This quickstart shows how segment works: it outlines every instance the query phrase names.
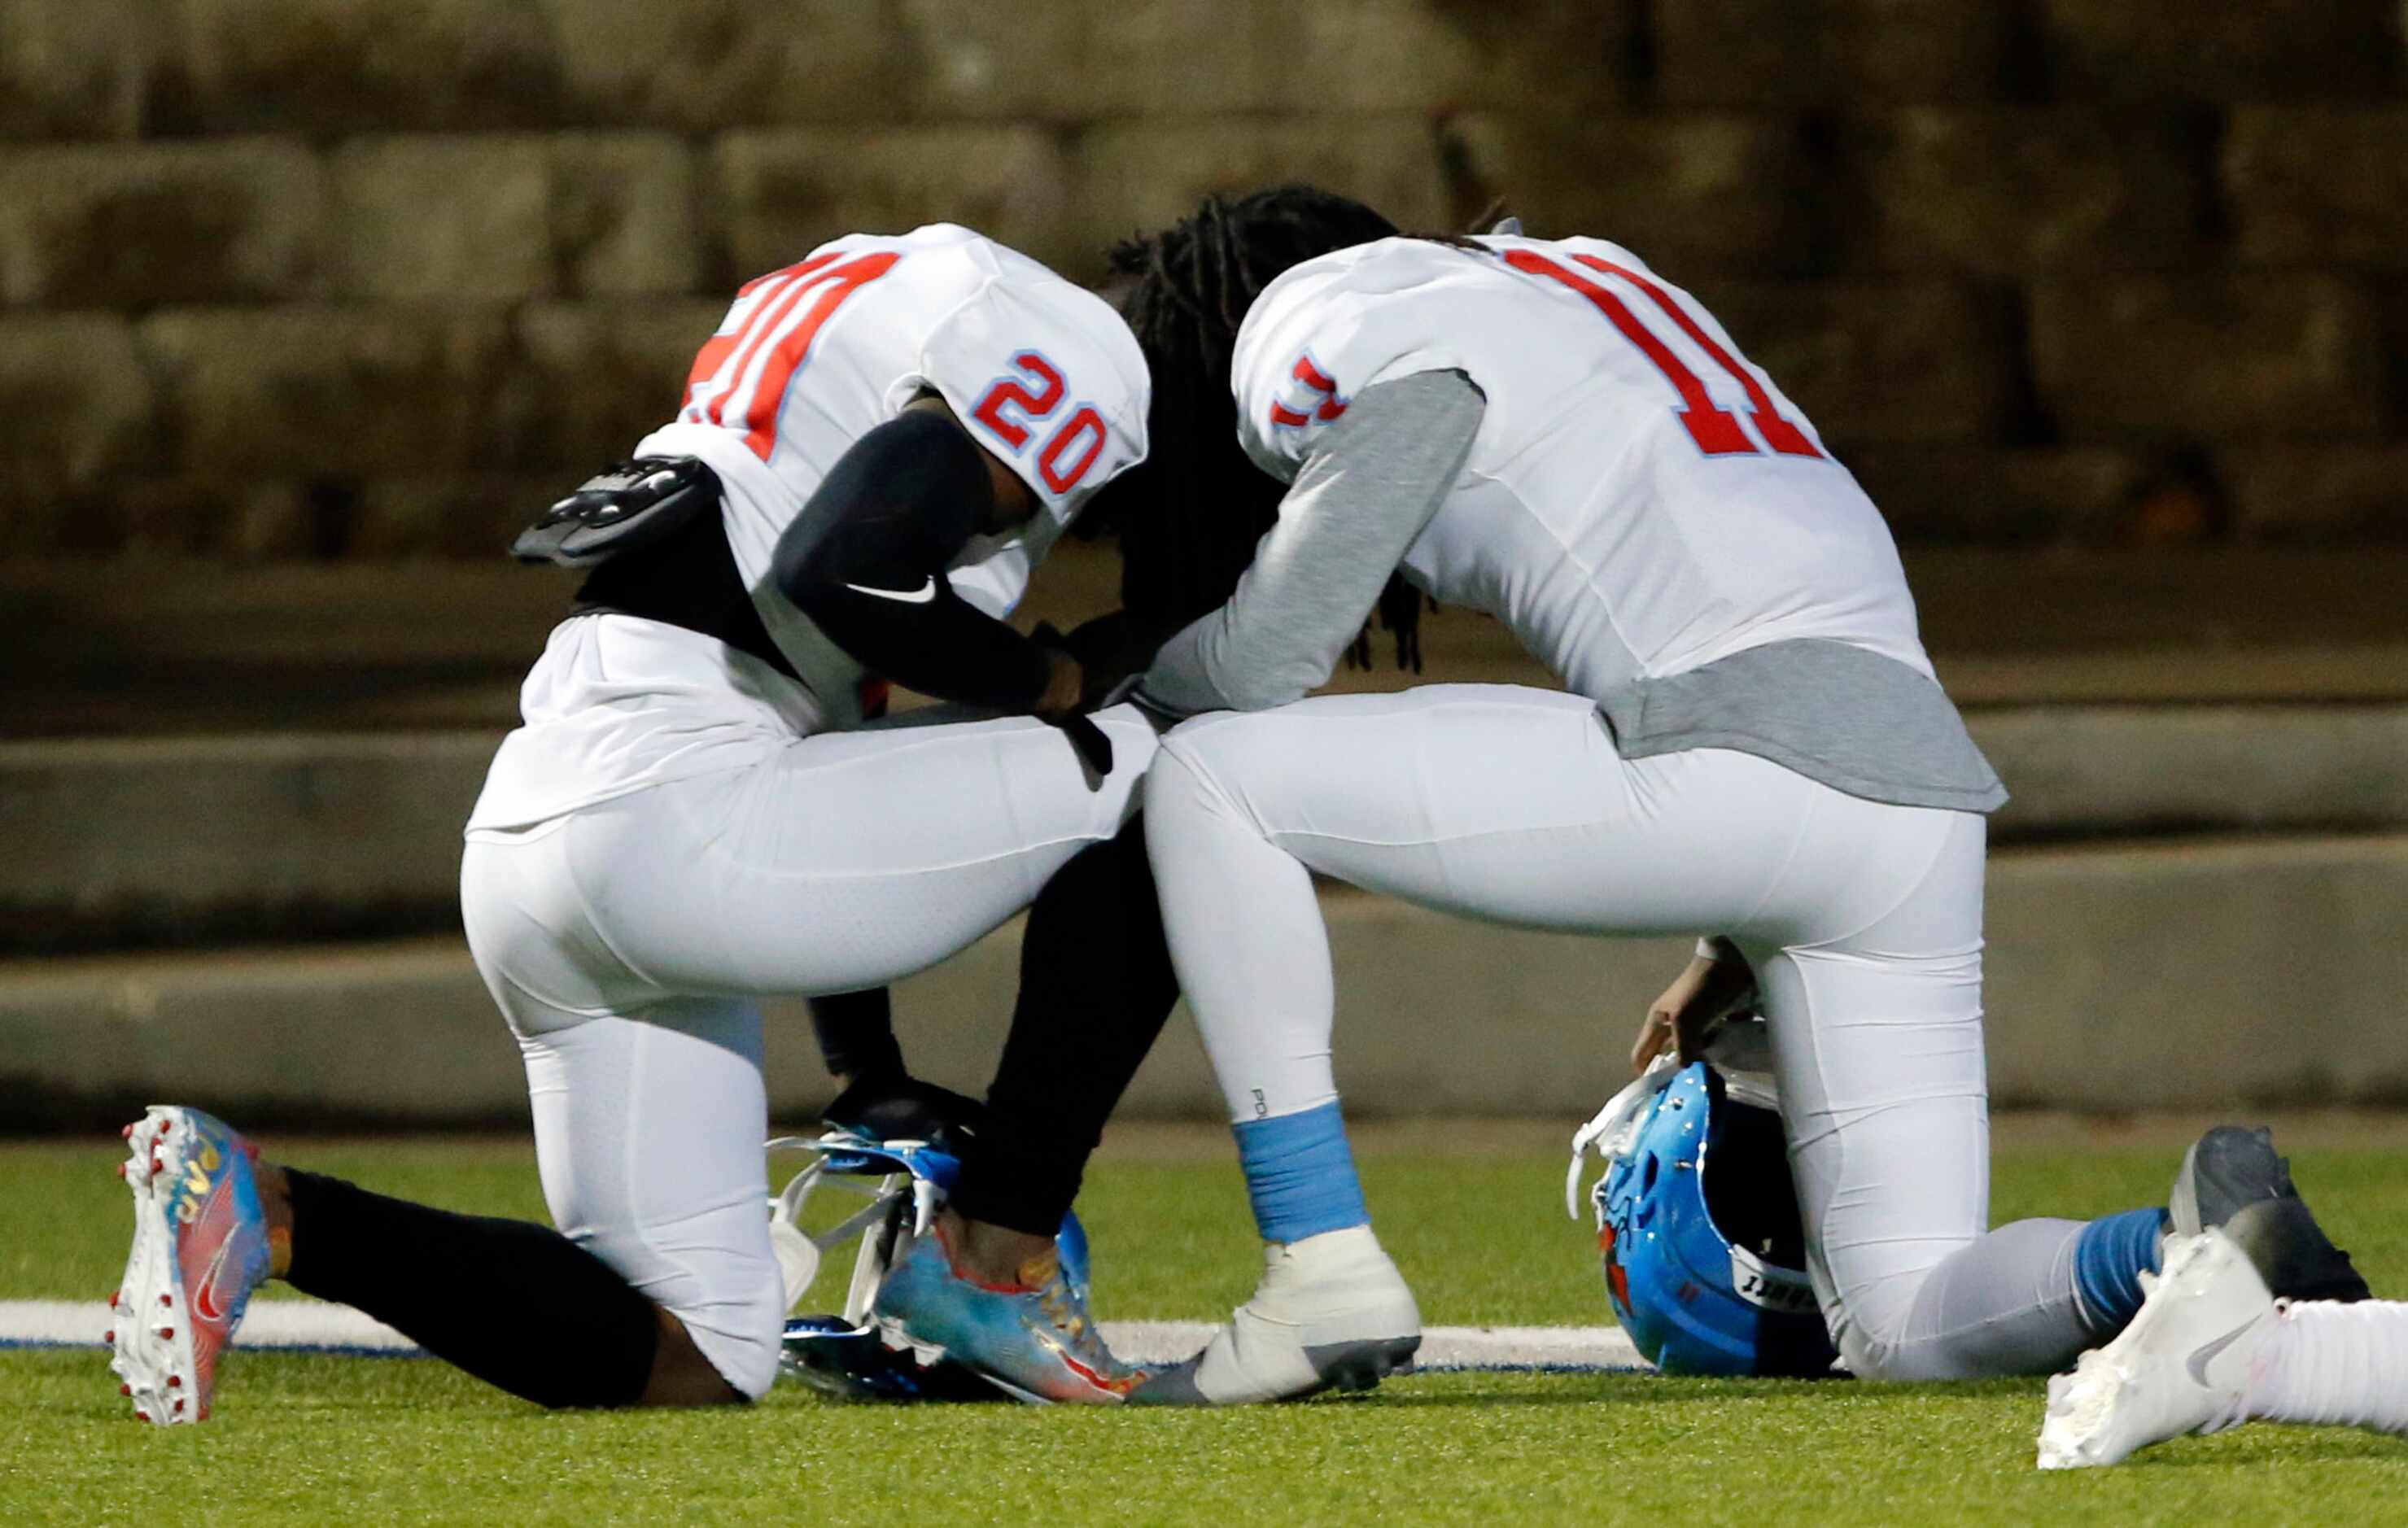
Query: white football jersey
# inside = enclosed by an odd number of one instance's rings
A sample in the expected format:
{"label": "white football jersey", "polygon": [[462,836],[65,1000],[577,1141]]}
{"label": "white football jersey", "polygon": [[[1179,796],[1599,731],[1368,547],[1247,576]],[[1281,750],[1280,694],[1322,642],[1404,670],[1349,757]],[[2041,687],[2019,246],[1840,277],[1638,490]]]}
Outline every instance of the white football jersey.
{"label": "white football jersey", "polygon": [[1363,388],[1426,370],[1459,369],[1486,395],[1484,421],[1449,496],[1402,561],[1406,578],[1440,602],[1494,614],[1571,690],[1597,699],[1632,679],[1678,673],[1763,643],[1810,636],[1856,644],[1930,674],[1897,550],[1880,515],[1850,474],[1828,456],[1811,424],[1693,297],[1656,277],[1633,253],[1603,240],[1487,236],[1485,253],[1398,237],[1332,253],[1284,272],[1253,305],[1238,336],[1232,374],[1242,445],[1263,469],[1292,481],[1318,436]]}
{"label": "white football jersey", "polygon": [[1005,536],[974,539],[948,573],[961,597],[998,619],[1016,607],[1038,563],[1096,490],[1145,456],[1149,377],[1134,337],[1111,306],[1032,260],[965,228],[939,223],[899,236],[848,235],[746,286],[695,359],[677,417],[636,445],[636,456],[695,456],[715,470],[724,490],[723,516],[736,567],[768,633],[803,683],[699,633],[622,616],[581,617],[561,625],[521,692],[523,726],[504,742],[471,827],[523,826],[667,778],[724,766],[767,736],[790,737],[859,724],[865,672],[772,585],[774,550],[824,477],[856,439],[927,391],[941,395],[972,436],[1022,478],[1040,506],[1034,521]]}

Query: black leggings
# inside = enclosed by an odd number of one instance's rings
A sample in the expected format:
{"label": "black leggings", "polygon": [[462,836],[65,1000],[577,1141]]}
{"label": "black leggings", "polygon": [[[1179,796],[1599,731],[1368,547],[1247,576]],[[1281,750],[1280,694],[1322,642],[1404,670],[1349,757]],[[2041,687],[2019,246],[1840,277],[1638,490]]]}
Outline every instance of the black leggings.
{"label": "black leggings", "polygon": [[1160,1033],[1179,995],[1139,816],[1111,839],[1090,846],[1068,863],[1048,883],[1031,908],[1023,943],[1020,992],[1009,1036],[987,1100],[987,1112],[951,1202],[964,1216],[1035,1235],[1052,1235],[1075,1199],[1085,1165],[1124,1092]]}

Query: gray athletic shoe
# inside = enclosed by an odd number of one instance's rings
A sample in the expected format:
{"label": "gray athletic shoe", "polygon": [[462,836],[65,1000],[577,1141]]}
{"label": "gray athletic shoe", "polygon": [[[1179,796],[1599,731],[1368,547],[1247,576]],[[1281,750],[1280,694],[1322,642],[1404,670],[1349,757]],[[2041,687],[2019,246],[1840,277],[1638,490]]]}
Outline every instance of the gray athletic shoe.
{"label": "gray athletic shoe", "polygon": [[2210,1129],[2188,1151],[2168,1204],[2174,1235],[2196,1236],[2208,1228],[2222,1228],[2249,1257],[2275,1296],[2286,1299],[2352,1302],[2369,1299],[2371,1291],[2345,1253],[2329,1241],[2292,1183],[2286,1160],[2274,1151],[2270,1130],[2226,1125]]}

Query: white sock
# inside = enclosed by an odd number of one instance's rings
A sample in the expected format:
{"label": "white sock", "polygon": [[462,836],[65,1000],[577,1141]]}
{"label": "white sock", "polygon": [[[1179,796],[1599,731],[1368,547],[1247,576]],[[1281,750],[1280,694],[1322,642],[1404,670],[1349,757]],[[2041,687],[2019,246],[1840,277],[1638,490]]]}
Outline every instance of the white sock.
{"label": "white sock", "polygon": [[2293,1302],[2284,1308],[2253,1378],[2247,1404],[2251,1418],[2285,1422],[2360,1426],[2385,1432],[2408,1434],[2408,1302],[2367,1301],[2358,1303]]}

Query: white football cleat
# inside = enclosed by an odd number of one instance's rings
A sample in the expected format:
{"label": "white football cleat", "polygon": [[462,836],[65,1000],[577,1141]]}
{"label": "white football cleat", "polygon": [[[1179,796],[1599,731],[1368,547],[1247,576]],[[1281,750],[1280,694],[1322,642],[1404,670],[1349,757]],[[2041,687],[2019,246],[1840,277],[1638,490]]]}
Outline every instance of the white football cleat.
{"label": "white football cleat", "polygon": [[2051,1378],[2046,1416],[2039,1438],[2038,1467],[2055,1469],[2113,1465],[2143,1448],[2191,1432],[2212,1433],[2243,1421],[2255,1364],[2278,1320],[2274,1300],[2253,1262],[2221,1231],[2211,1229],[2197,1236],[2169,1235],[2160,1275],[2141,1275],[2148,1292],[2139,1313],[2112,1343],[2083,1354],[2073,1373]]}
{"label": "white football cleat", "polygon": [[1367,1224],[1290,1242],[1266,1244],[1266,1273],[1255,1292],[1198,1356],[1154,1376],[1128,1394],[1130,1404],[1234,1405],[1298,1398],[1327,1389],[1368,1391],[1389,1374],[1410,1373],[1421,1340],[1421,1317],[1409,1287]]}

